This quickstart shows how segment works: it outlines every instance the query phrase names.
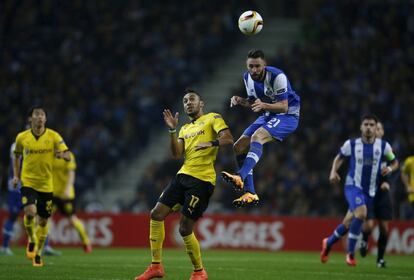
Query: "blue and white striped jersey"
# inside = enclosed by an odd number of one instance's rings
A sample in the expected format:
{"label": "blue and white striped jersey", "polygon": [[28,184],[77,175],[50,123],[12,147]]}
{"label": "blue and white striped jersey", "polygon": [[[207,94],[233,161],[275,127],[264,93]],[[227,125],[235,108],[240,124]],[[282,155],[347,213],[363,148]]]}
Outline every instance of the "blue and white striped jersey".
{"label": "blue and white striped jersey", "polygon": [[390,161],[394,160],[395,156],[389,143],[384,140],[376,138],[374,143],[364,143],[360,137],[356,139],[350,139],[346,141],[340,149],[339,155],[342,157],[349,157],[350,161],[349,170],[346,178],[345,185],[354,186],[360,188],[372,198],[375,194],[377,189],[378,181],[381,175],[381,163],[383,160]]}
{"label": "blue and white striped jersey", "polygon": [[[295,92],[292,88],[289,81],[283,71],[277,68],[269,66],[265,66],[265,78],[262,82],[253,80],[247,70],[243,76],[244,81],[248,98],[251,102],[258,98],[263,102],[270,103],[274,103],[282,101],[288,99],[288,110],[287,114],[292,115],[299,117],[300,111],[300,98]],[[273,115],[280,115],[276,113],[266,112],[265,113],[266,116]]]}

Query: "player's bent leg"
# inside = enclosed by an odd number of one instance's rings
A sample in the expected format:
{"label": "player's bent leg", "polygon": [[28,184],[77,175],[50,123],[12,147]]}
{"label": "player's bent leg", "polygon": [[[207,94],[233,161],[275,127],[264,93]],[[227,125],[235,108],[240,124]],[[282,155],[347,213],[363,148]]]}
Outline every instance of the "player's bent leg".
{"label": "player's bent leg", "polygon": [[244,207],[250,205],[258,205],[259,203],[259,198],[257,194],[254,194],[247,192],[238,198],[233,201],[233,205],[236,207]]}
{"label": "player's bent leg", "polygon": [[362,238],[359,244],[359,250],[361,257],[365,257],[367,255],[368,249],[368,240],[373,228],[374,224],[374,223],[373,219],[369,219],[364,222],[362,229]]}
{"label": "player's bent leg", "polygon": [[241,177],[237,174],[232,174],[228,172],[224,171],[221,172],[221,177],[222,177],[224,181],[232,185],[236,191],[243,191],[244,183]]}
{"label": "player's bent leg", "polygon": [[329,256],[330,248],[327,243],[328,239],[328,237],[327,237],[322,240],[322,249],[320,255],[320,261],[323,263],[327,263],[329,259]]}

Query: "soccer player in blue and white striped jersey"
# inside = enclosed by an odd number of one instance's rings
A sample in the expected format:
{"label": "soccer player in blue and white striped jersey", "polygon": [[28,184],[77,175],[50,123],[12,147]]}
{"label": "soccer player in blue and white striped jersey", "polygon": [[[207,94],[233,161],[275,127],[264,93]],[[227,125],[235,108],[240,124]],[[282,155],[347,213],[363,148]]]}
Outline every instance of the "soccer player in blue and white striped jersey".
{"label": "soccer player in blue and white striped jersey", "polygon": [[[330,236],[324,239],[322,243],[321,262],[324,263],[328,261],[328,255],[332,245],[342,238],[349,230],[346,263],[351,266],[356,266],[356,261],[354,257],[355,247],[362,228],[362,225],[367,216],[368,212],[372,210],[372,200],[378,188],[378,184],[381,176],[385,176],[394,171],[398,168],[398,163],[389,143],[382,139],[376,138],[377,118],[372,115],[367,115],[362,118],[362,122],[360,127],[361,133],[361,138],[347,140],[340,149],[339,154],[335,157],[330,174],[330,182],[334,184],[339,183],[340,177],[337,171],[346,159],[344,158],[349,158],[349,169],[345,181],[344,193],[349,206],[348,211],[343,221],[334,231]],[[388,165],[381,168],[381,161],[388,161]]]}
{"label": "soccer player in blue and white striped jersey", "polygon": [[244,74],[243,77],[247,94],[247,98],[236,96],[231,97],[231,107],[238,105],[245,107],[249,107],[253,112],[262,114],[243,133],[234,145],[234,149],[239,167],[237,174],[233,174],[223,171],[221,174],[224,180],[230,183],[238,190],[244,191],[244,195],[232,202],[237,207],[242,207],[251,204],[258,204],[259,198],[255,190],[253,182],[253,169],[261,158],[264,144],[269,142],[276,141],[282,142],[286,137],[295,131],[299,123],[300,105],[300,98],[293,89],[285,73],[280,69],[266,65],[265,57],[263,51],[259,50],[251,50],[248,54],[246,62],[247,70]]}

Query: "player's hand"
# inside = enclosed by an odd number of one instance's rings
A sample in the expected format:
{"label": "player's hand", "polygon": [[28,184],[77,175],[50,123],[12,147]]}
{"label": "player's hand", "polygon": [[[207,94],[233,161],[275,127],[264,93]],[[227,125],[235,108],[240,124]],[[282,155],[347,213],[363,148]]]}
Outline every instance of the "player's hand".
{"label": "player's hand", "polygon": [[230,102],[230,107],[233,107],[237,105],[241,105],[243,101],[243,98],[239,96],[232,96]]}
{"label": "player's hand", "polygon": [[177,111],[174,116],[172,114],[170,110],[168,109],[164,109],[163,114],[164,120],[166,124],[170,129],[174,129],[176,128],[178,124],[178,120],[179,114]]}
{"label": "player's hand", "polygon": [[382,176],[386,176],[392,172],[392,168],[389,166],[387,166],[381,169],[381,174]]}
{"label": "player's hand", "polygon": [[383,182],[380,187],[382,191],[388,191],[390,190],[390,186],[388,182]]}
{"label": "player's hand", "polygon": [[330,177],[329,175],[329,180],[332,184],[336,184],[340,182],[341,179],[338,173],[336,172],[331,172]]}
{"label": "player's hand", "polygon": [[12,184],[15,189],[18,185],[20,180],[18,177],[14,176],[12,180]]}
{"label": "player's hand", "polygon": [[260,99],[256,99],[251,106],[252,111],[256,112],[260,112],[261,111],[266,110],[267,106],[267,103],[262,102]]}
{"label": "player's hand", "polygon": [[214,145],[210,142],[200,142],[202,143],[198,143],[195,147],[195,149],[196,151],[205,149],[213,146]]}

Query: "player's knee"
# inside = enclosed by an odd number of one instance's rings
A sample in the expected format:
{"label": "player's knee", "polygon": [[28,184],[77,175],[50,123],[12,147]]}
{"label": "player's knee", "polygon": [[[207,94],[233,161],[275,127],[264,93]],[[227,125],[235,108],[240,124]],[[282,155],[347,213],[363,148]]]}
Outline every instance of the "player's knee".
{"label": "player's knee", "polygon": [[193,231],[192,227],[188,225],[184,224],[180,224],[179,231],[179,232],[182,237],[190,235]]}
{"label": "player's knee", "polygon": [[40,218],[39,221],[39,225],[43,227],[45,227],[47,225],[48,219],[42,218]]}
{"label": "player's knee", "polygon": [[153,208],[150,213],[150,217],[152,220],[159,221],[163,221],[165,219],[165,215],[158,210],[157,208]]}

